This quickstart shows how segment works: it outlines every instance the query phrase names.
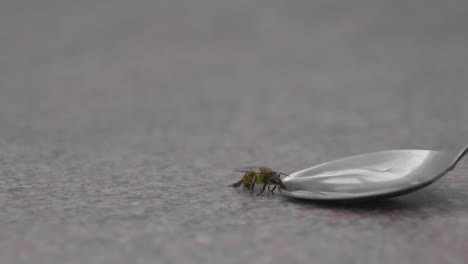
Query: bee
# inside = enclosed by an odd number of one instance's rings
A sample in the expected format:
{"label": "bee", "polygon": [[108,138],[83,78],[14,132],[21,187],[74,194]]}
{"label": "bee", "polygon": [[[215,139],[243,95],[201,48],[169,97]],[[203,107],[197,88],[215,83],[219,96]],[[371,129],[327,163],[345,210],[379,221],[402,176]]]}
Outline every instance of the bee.
{"label": "bee", "polygon": [[[256,184],[263,184],[263,188],[257,195],[262,194],[265,190],[268,185],[269,192],[273,193],[277,186],[280,186],[279,190],[283,189],[287,189],[281,178],[281,175],[290,176],[284,173],[274,171],[267,167],[248,167],[244,168],[235,169],[234,172],[243,172],[245,173],[242,179],[229,186],[237,188],[243,184],[245,187],[250,189],[250,193],[253,193],[254,188]],[[275,185],[271,190],[270,185]]]}

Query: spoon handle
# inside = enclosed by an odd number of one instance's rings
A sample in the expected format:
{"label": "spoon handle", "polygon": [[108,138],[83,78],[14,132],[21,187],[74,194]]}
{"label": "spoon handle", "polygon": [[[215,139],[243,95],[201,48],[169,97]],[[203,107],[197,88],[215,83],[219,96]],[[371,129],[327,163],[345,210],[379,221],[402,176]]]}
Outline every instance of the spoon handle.
{"label": "spoon handle", "polygon": [[463,150],[459,152],[459,153],[453,161],[451,165],[448,169],[448,170],[452,170],[457,164],[468,152],[468,145],[466,146],[465,146]]}

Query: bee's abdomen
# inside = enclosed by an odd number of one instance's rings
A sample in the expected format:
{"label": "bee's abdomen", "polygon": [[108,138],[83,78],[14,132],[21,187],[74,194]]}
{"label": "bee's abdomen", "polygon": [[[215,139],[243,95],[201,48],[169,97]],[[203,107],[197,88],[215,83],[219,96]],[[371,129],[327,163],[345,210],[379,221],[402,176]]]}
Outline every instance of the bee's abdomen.
{"label": "bee's abdomen", "polygon": [[267,177],[267,175],[263,174],[258,174],[257,176],[256,183],[261,184],[262,184],[266,183]]}
{"label": "bee's abdomen", "polygon": [[253,182],[254,176],[257,175],[256,178],[255,183],[258,184],[262,184],[266,183],[267,177],[266,175],[261,173],[259,174],[257,174],[253,172],[246,172],[243,178],[243,185],[246,187],[250,187]]}
{"label": "bee's abdomen", "polygon": [[243,185],[246,187],[250,187],[251,184],[253,179],[254,173],[250,172],[246,172],[244,175],[243,180]]}
{"label": "bee's abdomen", "polygon": [[[254,177],[256,174],[257,173],[251,172],[246,172],[243,178],[243,185],[246,187],[250,187],[250,186],[253,182]],[[256,179],[255,183],[261,183],[264,181],[261,181],[262,177],[262,175],[261,174],[257,174],[257,179]]]}

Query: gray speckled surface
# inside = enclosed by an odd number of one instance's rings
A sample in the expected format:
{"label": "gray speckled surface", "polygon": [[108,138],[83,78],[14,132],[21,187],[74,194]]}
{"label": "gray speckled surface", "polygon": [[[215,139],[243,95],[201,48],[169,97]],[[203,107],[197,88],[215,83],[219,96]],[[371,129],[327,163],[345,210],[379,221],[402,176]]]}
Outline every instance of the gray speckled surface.
{"label": "gray speckled surface", "polygon": [[364,205],[331,205],[287,199],[279,195],[252,197],[247,192],[226,187],[242,175],[230,172],[234,167],[264,164],[288,173],[343,156],[381,150],[401,148],[457,149],[468,142],[468,32],[468,4],[464,1],[308,1],[304,0],[274,1],[185,0],[159,1],[70,1],[2,1],[0,8],[0,261],[5,264],[112,263],[442,263],[464,264],[468,262],[468,161],[463,161],[455,171],[425,190],[396,199]]}

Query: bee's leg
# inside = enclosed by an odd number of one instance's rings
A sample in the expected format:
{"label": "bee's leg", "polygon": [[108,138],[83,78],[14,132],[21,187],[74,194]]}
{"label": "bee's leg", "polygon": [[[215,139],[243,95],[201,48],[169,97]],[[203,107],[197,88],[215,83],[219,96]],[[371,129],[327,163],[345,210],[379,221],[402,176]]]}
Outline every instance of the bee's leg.
{"label": "bee's leg", "polygon": [[276,189],[277,185],[276,184],[273,188],[273,189],[270,190],[273,194],[275,189]]}
{"label": "bee's leg", "polygon": [[251,186],[251,192],[250,192],[252,195],[255,185],[255,183],[257,179],[257,175],[254,175],[252,179]]}
{"label": "bee's leg", "polygon": [[265,183],[263,186],[262,191],[261,192],[257,194],[257,196],[261,194],[265,191],[266,187],[268,184],[269,183]]}

